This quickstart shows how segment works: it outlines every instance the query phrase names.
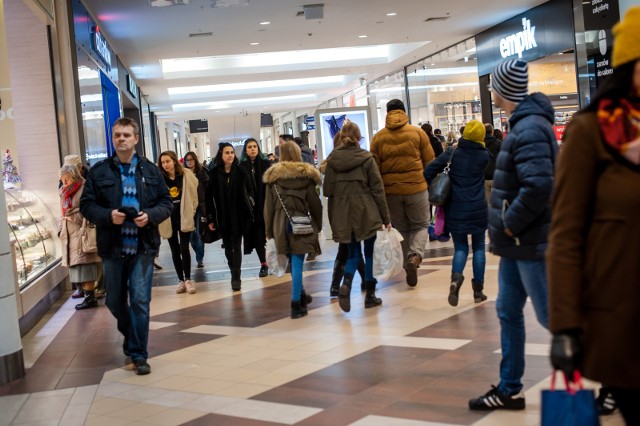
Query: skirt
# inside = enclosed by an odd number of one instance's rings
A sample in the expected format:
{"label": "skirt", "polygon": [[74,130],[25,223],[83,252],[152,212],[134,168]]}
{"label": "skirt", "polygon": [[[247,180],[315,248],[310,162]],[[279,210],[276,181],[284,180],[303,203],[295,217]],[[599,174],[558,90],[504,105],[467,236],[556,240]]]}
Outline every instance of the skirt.
{"label": "skirt", "polygon": [[95,281],[97,280],[97,263],[91,263],[89,264],[82,264],[76,265],[69,267],[69,275],[71,283],[79,283]]}

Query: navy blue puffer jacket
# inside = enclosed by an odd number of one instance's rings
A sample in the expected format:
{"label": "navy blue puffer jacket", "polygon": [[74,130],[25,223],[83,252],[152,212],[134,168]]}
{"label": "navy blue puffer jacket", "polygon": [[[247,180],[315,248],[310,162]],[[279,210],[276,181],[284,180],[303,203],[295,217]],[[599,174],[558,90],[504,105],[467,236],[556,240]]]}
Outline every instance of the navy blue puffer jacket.
{"label": "navy blue puffer jacket", "polygon": [[[513,112],[509,120],[511,130],[502,144],[497,158],[493,189],[489,213],[490,250],[495,254],[507,258],[522,260],[543,260],[547,244],[547,238],[551,217],[550,201],[553,184],[555,159],[557,154],[557,142],[552,126],[554,119],[554,110],[548,98],[540,93],[534,93],[524,98]],[[510,237],[503,231],[508,228],[515,237]]]}
{"label": "navy blue puffer jacket", "polygon": [[[468,234],[485,231],[487,227],[487,205],[484,188],[484,171],[489,159],[489,153],[482,144],[467,140],[461,139],[455,152],[449,174],[451,182],[451,190],[449,199],[444,206],[445,214],[445,228],[447,232]],[[429,184],[444,169],[454,150],[453,148],[449,148],[429,164],[425,169],[424,176]]]}

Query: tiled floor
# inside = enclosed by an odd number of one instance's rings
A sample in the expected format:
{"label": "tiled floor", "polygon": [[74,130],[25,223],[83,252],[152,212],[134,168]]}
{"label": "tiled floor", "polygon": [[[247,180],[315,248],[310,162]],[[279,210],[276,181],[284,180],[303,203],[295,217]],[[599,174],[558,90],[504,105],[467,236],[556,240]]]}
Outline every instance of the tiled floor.
{"label": "tiled floor", "polygon": [[[278,425],[462,425],[539,425],[541,389],[549,386],[548,333],[536,322],[530,305],[526,309],[528,335],[525,383],[527,409],[520,412],[477,413],[467,410],[467,400],[484,392],[496,381],[500,358],[499,327],[495,312],[497,284],[497,258],[487,255],[486,286],[489,301],[474,305],[469,283],[463,285],[459,307],[451,308],[446,301],[452,251],[450,243],[431,243],[419,273],[418,287],[408,288],[401,278],[380,284],[378,294],[383,300],[382,307],[364,310],[357,277],[352,295],[352,311],[346,314],[327,296],[336,245],[326,242],[323,256],[305,264],[304,286],[314,299],[307,318],[289,320],[290,277],[257,279],[259,264],[254,254],[244,258],[242,293],[232,293],[219,242],[207,247],[204,269],[193,268],[192,276],[198,283],[198,293],[175,295],[175,276],[166,242],[159,258],[165,269],[155,272],[149,352],[152,375],[135,376],[121,350],[122,340],[115,327],[115,321],[105,307],[76,313],[73,300],[63,300],[23,340],[27,377],[0,388],[0,425]],[[619,415],[601,419],[605,425],[622,425]],[[470,261],[464,275],[471,275]]]}

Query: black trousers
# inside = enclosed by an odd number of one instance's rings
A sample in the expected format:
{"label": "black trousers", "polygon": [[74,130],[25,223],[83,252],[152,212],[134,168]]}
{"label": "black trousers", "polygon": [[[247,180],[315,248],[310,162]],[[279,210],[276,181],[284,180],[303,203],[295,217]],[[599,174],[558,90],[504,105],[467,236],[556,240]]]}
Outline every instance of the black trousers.
{"label": "black trousers", "polygon": [[239,269],[241,268],[243,252],[242,251],[242,236],[227,236],[223,235],[223,241],[226,259],[227,259],[230,269]]}
{"label": "black trousers", "polygon": [[168,240],[170,246],[174,267],[180,281],[189,280],[191,279],[190,275],[191,269],[191,258],[189,245],[191,236],[191,232],[186,232],[178,231],[176,226],[174,227],[173,234]]}

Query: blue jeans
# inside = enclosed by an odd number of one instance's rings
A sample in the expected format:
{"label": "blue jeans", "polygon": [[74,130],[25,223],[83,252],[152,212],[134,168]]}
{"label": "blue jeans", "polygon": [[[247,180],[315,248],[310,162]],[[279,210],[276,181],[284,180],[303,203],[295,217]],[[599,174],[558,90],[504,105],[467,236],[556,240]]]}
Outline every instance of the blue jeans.
{"label": "blue jeans", "polygon": [[148,359],[147,347],[149,332],[149,320],[154,256],[150,255],[139,254],[134,256],[120,257],[103,257],[104,282],[106,291],[106,304],[117,321],[117,328],[128,341],[128,347],[132,361]]}
{"label": "blue jeans", "polygon": [[[362,257],[361,246],[360,242],[355,240],[355,236],[352,232],[352,240],[348,245],[348,255],[344,271],[344,275],[349,274],[353,277]],[[374,281],[373,272],[373,262],[372,264],[374,244],[376,239],[375,233],[374,236],[364,241],[365,281]]]}
{"label": "blue jeans", "polygon": [[499,284],[499,291],[496,307],[501,329],[501,339],[502,359],[500,365],[500,382],[497,389],[507,395],[513,395],[519,393],[523,386],[521,380],[524,373],[525,363],[525,327],[523,310],[527,297],[531,298],[538,322],[548,329],[548,294],[545,265],[544,260],[518,260],[502,258],[500,261],[498,278]]}
{"label": "blue jeans", "polygon": [[[486,260],[485,247],[485,231],[471,234],[472,240],[473,259],[472,263],[473,267],[473,280],[479,283],[484,282],[484,277]],[[462,273],[465,267],[469,252],[469,247],[467,234],[459,233],[452,233],[454,248],[454,253],[452,265],[452,273]]]}
{"label": "blue jeans", "polygon": [[[203,262],[204,254],[204,244],[201,239],[199,230],[201,225],[200,221],[201,215],[199,211],[197,211],[195,221],[195,230],[191,234],[190,243],[195,253],[196,257],[196,262],[199,264]],[[207,226],[205,223],[203,226]]]}
{"label": "blue jeans", "polygon": [[292,284],[292,301],[299,301],[301,297],[301,294],[304,289],[302,281],[302,276],[304,260],[304,254],[291,254],[290,257],[291,266]]}

